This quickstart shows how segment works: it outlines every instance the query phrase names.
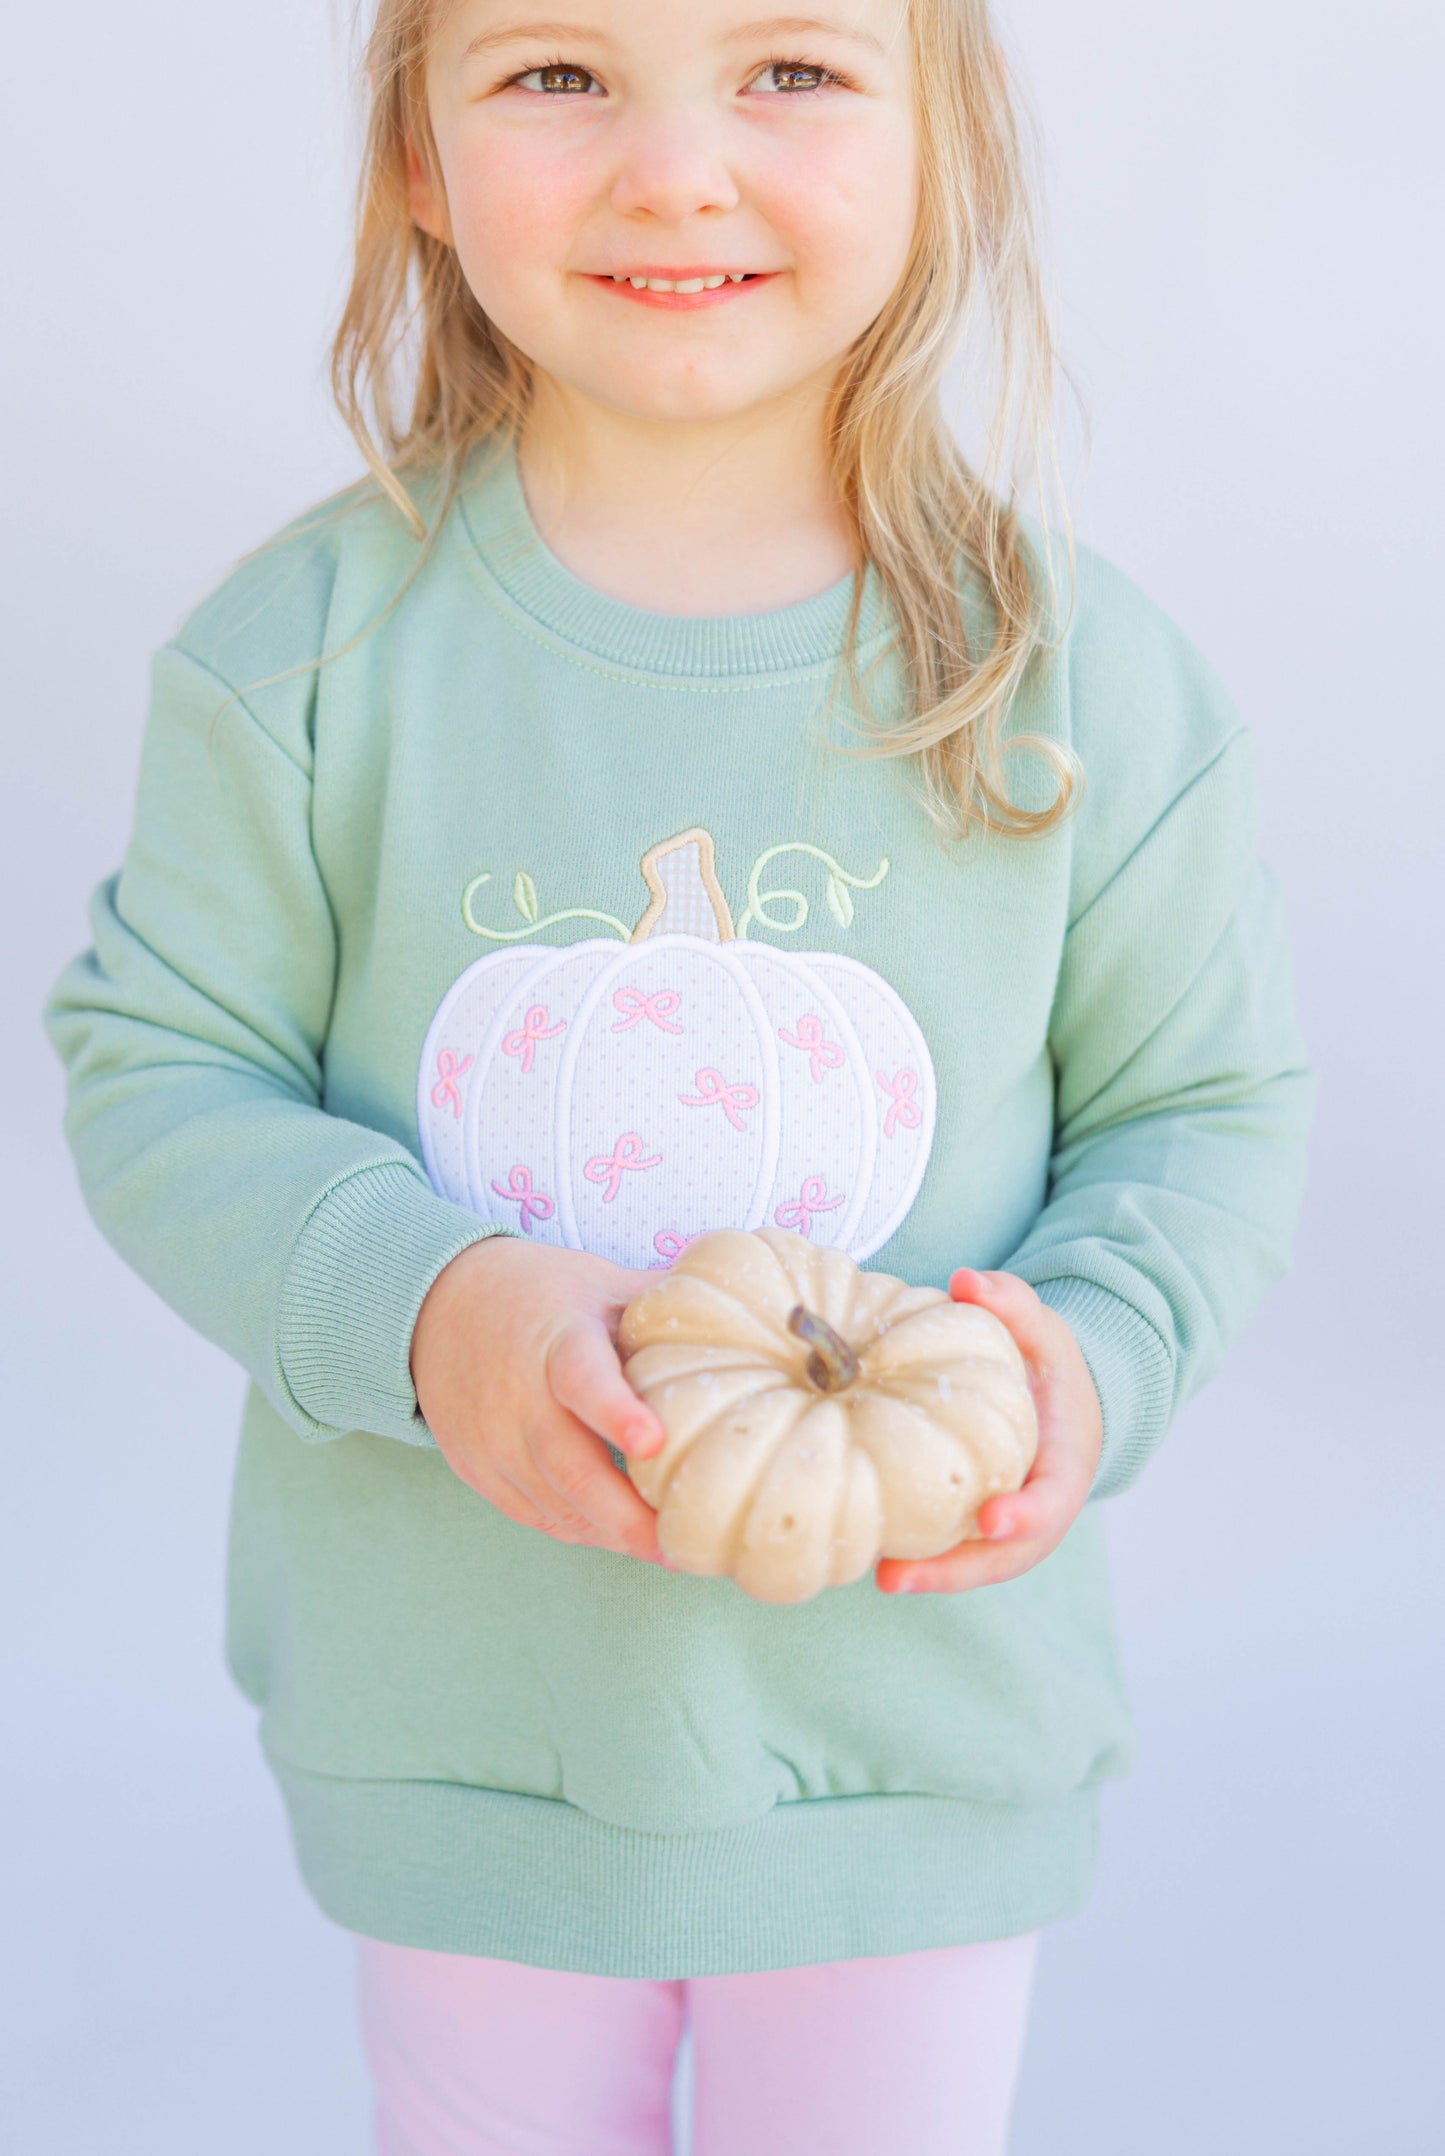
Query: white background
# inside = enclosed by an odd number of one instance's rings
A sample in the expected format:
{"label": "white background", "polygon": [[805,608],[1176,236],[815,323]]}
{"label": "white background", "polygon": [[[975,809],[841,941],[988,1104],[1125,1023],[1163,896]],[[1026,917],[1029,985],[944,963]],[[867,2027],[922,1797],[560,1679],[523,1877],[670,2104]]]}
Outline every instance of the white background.
{"label": "white background", "polygon": [[[1079,533],[1133,575],[1210,654],[1257,735],[1266,851],[1290,898],[1307,1032],[1324,1081],[1298,1266],[1131,1493],[1107,1506],[1119,1618],[1141,1747],[1133,1777],[1106,1792],[1102,1872],[1088,1912],[1048,1934],[1017,2114],[1014,2156],[1432,2156],[1445,2130],[1424,2043],[1441,2016],[1441,1618],[1440,1015],[1440,187],[1429,162],[1445,55],[1438,10],[1402,2],[1014,0],[1006,18],[1043,124],[1062,336],[1093,417],[1092,455],[1069,458]],[[1,1846],[11,1942],[0,2009],[0,2143],[53,2156],[362,2156],[368,2136],[347,1946],[297,1884],[279,1804],[220,1658],[223,1533],[242,1378],[129,1274],[88,1223],[59,1134],[61,1078],[38,1024],[58,968],[88,941],[85,897],[118,862],[128,827],[150,654],[239,553],[356,470],[323,388],[322,352],[343,288],[350,207],[344,41],[319,0],[253,0],[243,9],[77,0],[11,21],[3,184],[7,271],[5,661],[3,1180],[6,1419]]]}

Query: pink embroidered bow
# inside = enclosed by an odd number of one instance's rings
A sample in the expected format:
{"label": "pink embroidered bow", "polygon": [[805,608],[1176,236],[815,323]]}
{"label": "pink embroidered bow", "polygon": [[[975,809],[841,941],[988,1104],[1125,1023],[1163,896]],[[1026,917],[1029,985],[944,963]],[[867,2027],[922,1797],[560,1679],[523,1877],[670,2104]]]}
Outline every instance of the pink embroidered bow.
{"label": "pink embroidered bow", "polygon": [[443,1048],[437,1058],[438,1082],[431,1091],[431,1103],[440,1110],[450,1102],[455,1117],[460,1118],[462,1111],[461,1097],[456,1081],[472,1067],[473,1058],[470,1054],[459,1064],[452,1049]]}
{"label": "pink embroidered bow", "polygon": [[678,1095],[680,1102],[687,1105],[721,1105],[728,1120],[737,1130],[747,1130],[739,1110],[754,1109],[758,1103],[757,1089],[749,1083],[727,1084],[719,1071],[713,1068],[702,1068],[695,1073],[695,1081],[701,1090],[694,1096]]}
{"label": "pink embroidered bow", "polygon": [[804,1015],[799,1021],[797,1033],[793,1035],[783,1028],[779,1028],[779,1037],[786,1044],[807,1052],[809,1056],[811,1076],[815,1083],[821,1082],[823,1070],[840,1068],[845,1060],[842,1047],[826,1039],[824,1025],[815,1015]]}
{"label": "pink embroidered bow", "polygon": [[533,1218],[545,1221],[551,1218],[555,1208],[551,1198],[533,1188],[530,1172],[526,1165],[518,1164],[512,1167],[506,1187],[492,1180],[491,1189],[503,1198],[520,1204],[520,1225],[524,1233],[532,1233],[531,1223]]}
{"label": "pink embroidered bow", "polygon": [[523,1029],[507,1034],[501,1043],[503,1053],[511,1057],[520,1057],[524,1074],[531,1072],[537,1042],[554,1037],[566,1030],[566,1020],[559,1020],[556,1024],[548,1025],[549,1013],[545,1005],[536,1005],[526,1012]]}
{"label": "pink embroidered bow", "polygon": [[683,1027],[669,1022],[671,1014],[679,1008],[681,999],[679,992],[665,988],[647,996],[632,987],[622,987],[615,991],[612,999],[614,1008],[623,1015],[612,1031],[628,1030],[645,1018],[667,1034],[682,1035]]}
{"label": "pink embroidered bow", "polygon": [[637,1133],[628,1132],[620,1135],[612,1156],[596,1156],[586,1162],[582,1173],[591,1182],[608,1184],[603,1193],[603,1203],[615,1200],[623,1172],[649,1169],[659,1164],[662,1156],[641,1157],[642,1140]]}
{"label": "pink embroidered bow", "polygon": [[793,1229],[807,1237],[810,1233],[813,1214],[835,1210],[844,1203],[844,1194],[830,1199],[826,1197],[826,1184],[824,1178],[815,1176],[805,1179],[798,1200],[778,1207],[774,1216],[777,1225],[786,1229]]}
{"label": "pink embroidered bow", "polygon": [[916,1099],[916,1074],[911,1068],[903,1067],[891,1081],[881,1070],[875,1073],[878,1083],[890,1097],[892,1103],[885,1117],[883,1132],[884,1138],[891,1138],[898,1123],[907,1129],[918,1129],[922,1120],[922,1110]]}
{"label": "pink embroidered bow", "polygon": [[658,1259],[650,1269],[661,1269],[668,1266],[698,1239],[698,1235],[680,1236],[671,1231],[659,1230],[654,1237],[654,1248],[659,1254]]}

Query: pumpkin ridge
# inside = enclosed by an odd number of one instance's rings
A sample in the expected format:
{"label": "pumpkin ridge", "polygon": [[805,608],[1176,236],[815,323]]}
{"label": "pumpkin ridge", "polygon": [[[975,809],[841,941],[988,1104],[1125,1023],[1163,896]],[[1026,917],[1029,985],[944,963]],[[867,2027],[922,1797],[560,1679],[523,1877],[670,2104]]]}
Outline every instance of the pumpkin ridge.
{"label": "pumpkin ridge", "polygon": [[861,1275],[855,1288],[848,1316],[847,1337],[859,1358],[888,1325],[888,1313],[897,1300],[896,1293],[880,1301],[875,1290],[870,1290],[866,1282],[883,1276]]}
{"label": "pumpkin ridge", "polygon": [[647,1363],[641,1382],[650,1389],[716,1374],[732,1374],[740,1370],[754,1370],[759,1376],[758,1390],[769,1389],[770,1385],[793,1383],[793,1378],[772,1360],[760,1360],[758,1351],[748,1347],[728,1348],[714,1347],[702,1342],[649,1341],[632,1353],[624,1364],[624,1375],[644,1357],[677,1356],[703,1356],[704,1360],[687,1360],[656,1374],[654,1362]]}
{"label": "pumpkin ridge", "polygon": [[936,1313],[974,1307],[945,1301],[921,1306],[888,1325],[880,1325],[876,1336],[860,1354],[860,1358],[878,1352],[881,1367],[904,1372],[914,1357],[934,1367],[946,1360],[948,1364],[1017,1372],[1023,1368],[1022,1356],[1006,1327],[987,1312],[977,1313],[991,1322],[982,1327],[971,1322],[960,1328],[950,1317],[947,1330],[959,1336],[954,1344],[945,1332],[940,1339]]}
{"label": "pumpkin ridge", "polygon": [[[941,1430],[950,1444],[968,1458],[970,1466],[975,1466],[971,1447],[958,1432],[938,1422],[920,1402],[910,1399],[890,1385],[870,1384],[861,1377],[855,1389],[861,1406],[863,1396],[870,1393],[886,1401],[890,1407],[902,1410],[906,1416],[927,1425],[931,1430]],[[866,1434],[866,1425],[861,1417],[853,1441],[873,1458]]]}
{"label": "pumpkin ridge", "polygon": [[[789,1308],[799,1301],[811,1309],[816,1298],[811,1279],[799,1281],[787,1263],[784,1252],[795,1244],[802,1245],[800,1254],[810,1259],[816,1255],[818,1248],[790,1231],[768,1226],[755,1231],[757,1241],[768,1249],[787,1291]],[[786,1237],[783,1251],[776,1244]],[[786,1329],[786,1312],[782,1322]]]}
{"label": "pumpkin ridge", "polygon": [[856,1351],[866,1373],[876,1384],[885,1384],[895,1379],[906,1380],[915,1369],[945,1372],[967,1385],[999,1379],[1011,1382],[1017,1375],[1010,1361],[1002,1354],[939,1351],[936,1345],[921,1341],[915,1354],[908,1342],[899,1343],[896,1328],[887,1335],[881,1334]]}
{"label": "pumpkin ridge", "polygon": [[[945,1291],[917,1285],[884,1274],[866,1273],[862,1277],[870,1281],[886,1280],[890,1282],[892,1291],[884,1302],[879,1303],[870,1314],[879,1332],[896,1329],[927,1310],[952,1305]],[[899,1315],[894,1315],[905,1302],[913,1304]]]}
{"label": "pumpkin ridge", "polygon": [[[654,1485],[655,1495],[651,1500],[655,1510],[660,1510],[683,1463],[698,1443],[715,1430],[719,1424],[743,1410],[748,1399],[756,1399],[769,1393],[790,1390],[789,1381],[782,1373],[775,1373],[771,1382],[763,1381],[741,1400],[737,1399],[721,1404],[718,1409],[687,1436],[679,1440],[670,1440],[667,1448],[656,1456],[662,1477]],[[751,1491],[747,1501],[751,1502]]]}
{"label": "pumpkin ridge", "polygon": [[[981,1455],[1006,1455],[1012,1462],[1028,1452],[1017,1422],[1005,1401],[992,1394],[970,1387],[970,1407],[973,1420],[973,1434],[966,1447],[977,1468]],[[944,1427],[933,1413],[934,1401],[915,1399],[895,1385],[887,1388],[888,1397],[899,1406],[938,1427]],[[947,1433],[958,1443],[964,1442],[957,1432],[951,1430]]]}
{"label": "pumpkin ridge", "polygon": [[[836,1567],[838,1552],[846,1546],[842,1530],[853,1501],[854,1478],[862,1473],[870,1483],[873,1506],[880,1519],[882,1514],[882,1496],[877,1466],[868,1447],[854,1433],[851,1414],[849,1420],[849,1447],[844,1471],[840,1478],[838,1496],[829,1533],[829,1547],[833,1554],[832,1567]],[[876,1533],[871,1552],[862,1570],[868,1570],[878,1553]]]}
{"label": "pumpkin ridge", "polygon": [[703,1233],[693,1239],[671,1267],[669,1277],[705,1281],[721,1292],[743,1302],[751,1300],[748,1284],[756,1278],[755,1268],[768,1232],[729,1227]]}
{"label": "pumpkin ridge", "polygon": [[777,1435],[768,1455],[766,1471],[748,1499],[744,1540],[752,1549],[739,1548],[737,1577],[741,1584],[760,1565],[767,1570],[769,1548],[776,1550],[778,1537],[800,1529],[792,1546],[793,1559],[804,1568],[804,1578],[813,1566],[820,1566],[824,1576],[815,1581],[815,1589],[830,1584],[835,1556],[833,1541],[839,1498],[847,1480],[853,1451],[850,1418],[845,1406],[837,1398],[821,1398],[808,1402],[804,1413]]}
{"label": "pumpkin ridge", "polygon": [[795,1434],[798,1423],[813,1410],[814,1402],[800,1392],[792,1391],[792,1418],[777,1437],[746,1490],[735,1506],[733,1528],[727,1544],[726,1562],[729,1573],[735,1569],[754,1504],[780,1450]]}
{"label": "pumpkin ridge", "polygon": [[959,1399],[966,1399],[972,1406],[1009,1418],[1010,1404],[1018,1401],[1019,1385],[1010,1373],[998,1364],[980,1366],[930,1364],[913,1369],[894,1369],[879,1374],[871,1382],[870,1389],[912,1402],[929,1415]]}
{"label": "pumpkin ridge", "polygon": [[[746,1329],[752,1337],[720,1343],[747,1351],[773,1352],[787,1338],[781,1321],[777,1323],[778,1342],[772,1338],[772,1313],[752,1307],[741,1297],[718,1285],[704,1274],[695,1272],[682,1273],[680,1263],[666,1278],[686,1277],[691,1295],[700,1295],[705,1305],[715,1306],[705,1313],[692,1312],[685,1327],[681,1319],[666,1327],[666,1335],[653,1341],[650,1329],[652,1318],[649,1302],[666,1309],[667,1297],[664,1282],[660,1281],[656,1289],[645,1290],[625,1312],[619,1335],[630,1354],[649,1344],[704,1345],[707,1316],[712,1315],[735,1330]],[[636,1338],[640,1326],[644,1337]]]}
{"label": "pumpkin ridge", "polygon": [[[648,1360],[639,1380],[640,1396],[661,1415],[670,1404],[675,1387],[681,1385],[709,1391],[708,1380],[717,1379],[718,1404],[715,1409],[705,1403],[702,1430],[746,1400],[791,1387],[793,1378],[774,1363],[761,1363],[746,1357],[727,1363],[714,1362],[674,1368],[664,1363],[660,1368]],[[679,1440],[666,1415],[662,1416],[668,1427],[668,1446],[677,1443],[691,1444],[692,1436]],[[643,1349],[635,1360],[676,1351]],[[662,1460],[669,1449],[665,1447],[641,1465]]]}

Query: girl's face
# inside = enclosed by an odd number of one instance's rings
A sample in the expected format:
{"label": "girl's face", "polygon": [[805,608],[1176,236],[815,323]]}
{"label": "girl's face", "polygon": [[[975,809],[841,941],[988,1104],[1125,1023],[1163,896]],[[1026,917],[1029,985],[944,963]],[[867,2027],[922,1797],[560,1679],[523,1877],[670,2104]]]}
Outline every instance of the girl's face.
{"label": "girl's face", "polygon": [[818,0],[820,15],[757,20],[756,0],[549,0],[543,21],[533,0],[451,0],[438,25],[426,82],[446,198],[439,204],[412,158],[412,213],[422,228],[452,241],[469,288],[494,324],[535,364],[571,392],[637,418],[675,422],[722,419],[834,375],[846,350],[878,315],[903,271],[915,225],[919,187],[908,31],[902,0]]}

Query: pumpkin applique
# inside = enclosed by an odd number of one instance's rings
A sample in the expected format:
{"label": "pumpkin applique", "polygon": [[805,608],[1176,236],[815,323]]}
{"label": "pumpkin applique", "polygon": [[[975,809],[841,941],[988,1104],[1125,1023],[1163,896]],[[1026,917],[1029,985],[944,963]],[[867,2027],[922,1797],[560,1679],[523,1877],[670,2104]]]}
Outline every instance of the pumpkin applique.
{"label": "pumpkin applique", "polygon": [[976,1512],[989,1497],[1021,1487],[1037,1454],[1037,1417],[1022,1355],[1008,1330],[992,1313],[882,1273],[863,1272],[844,1254],[790,1232],[714,1232],[695,1242],[623,1314],[618,1337],[626,1378],[663,1422],[667,1441],[654,1457],[626,1462],[627,1475],[658,1515],[658,1545],[682,1572],[730,1578],[750,1596],[767,1603],[796,1603],[859,1578],[881,1557],[924,1558],[942,1554],[976,1531]]}
{"label": "pumpkin applique", "polygon": [[[914,1201],[932,1149],[935,1079],[923,1033],[899,996],[876,972],[843,955],[783,949],[738,935],[717,878],[711,834],[697,827],[651,848],[641,862],[651,901],[626,942],[598,936],[560,947],[513,943],[468,967],[443,999],[425,1039],[418,1079],[418,1123],[427,1173],[439,1193],[536,1240],[600,1254],[632,1268],[665,1266],[703,1232],[777,1226],[862,1260],[893,1236]],[[525,921],[537,918],[531,881],[519,874],[514,891]],[[835,911],[852,905],[836,875]]]}

